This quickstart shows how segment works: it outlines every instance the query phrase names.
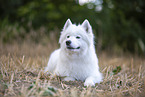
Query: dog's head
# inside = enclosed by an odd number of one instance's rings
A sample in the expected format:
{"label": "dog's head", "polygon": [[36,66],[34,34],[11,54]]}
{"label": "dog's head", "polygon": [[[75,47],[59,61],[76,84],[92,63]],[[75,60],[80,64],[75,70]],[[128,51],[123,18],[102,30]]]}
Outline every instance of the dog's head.
{"label": "dog's head", "polygon": [[81,53],[82,51],[82,54],[86,52],[90,46],[91,45],[93,45],[93,37],[92,28],[88,20],[85,20],[82,24],[77,26],[70,21],[70,19],[68,19],[65,24],[63,30],[62,30],[59,42],[61,46],[61,50],[62,49],[69,53],[79,53],[77,52]]}

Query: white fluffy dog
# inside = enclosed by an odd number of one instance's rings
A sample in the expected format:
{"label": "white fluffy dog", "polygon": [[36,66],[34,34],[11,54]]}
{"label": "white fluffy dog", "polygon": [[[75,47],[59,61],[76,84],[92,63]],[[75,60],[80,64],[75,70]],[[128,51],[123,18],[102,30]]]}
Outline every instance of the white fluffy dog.
{"label": "white fluffy dog", "polygon": [[95,52],[94,41],[94,37],[90,23],[86,20],[80,25],[77,26],[70,21],[70,19],[69,18],[66,22],[62,31],[61,34],[59,41],[60,45],[60,49],[56,50],[52,53],[48,62],[48,64],[44,71],[45,72],[51,73],[64,78],[64,81],[70,81],[78,80],[85,81],[84,84],[84,86],[95,86],[95,83],[100,83],[102,80],[102,75],[99,70],[98,61],[98,59]]}

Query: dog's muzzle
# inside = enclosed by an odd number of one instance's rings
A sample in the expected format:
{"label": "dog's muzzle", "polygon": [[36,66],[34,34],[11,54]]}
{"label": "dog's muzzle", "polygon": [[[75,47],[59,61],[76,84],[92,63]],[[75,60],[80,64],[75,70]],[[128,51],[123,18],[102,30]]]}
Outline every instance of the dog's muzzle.
{"label": "dog's muzzle", "polygon": [[71,46],[71,41],[70,40],[66,41],[67,50],[68,49],[80,49],[80,47],[75,48]]}

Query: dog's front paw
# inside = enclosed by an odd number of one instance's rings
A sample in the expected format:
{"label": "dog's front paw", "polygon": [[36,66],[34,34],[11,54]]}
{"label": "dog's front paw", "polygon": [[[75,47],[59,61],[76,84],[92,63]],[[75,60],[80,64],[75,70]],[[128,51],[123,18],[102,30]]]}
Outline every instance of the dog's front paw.
{"label": "dog's front paw", "polygon": [[75,81],[75,78],[71,77],[66,77],[62,80],[67,81]]}
{"label": "dog's front paw", "polygon": [[95,81],[94,80],[95,78],[91,76],[87,78],[86,79],[84,83],[84,86],[88,86],[87,87],[91,86],[95,86]]}
{"label": "dog's front paw", "polygon": [[91,86],[95,86],[95,82],[94,84],[93,80],[87,80],[84,82],[84,86],[88,86],[87,87]]}

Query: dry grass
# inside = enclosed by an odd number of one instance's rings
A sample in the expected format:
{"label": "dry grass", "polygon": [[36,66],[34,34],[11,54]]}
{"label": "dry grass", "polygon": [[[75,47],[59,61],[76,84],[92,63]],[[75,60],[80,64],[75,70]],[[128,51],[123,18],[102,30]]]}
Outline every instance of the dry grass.
{"label": "dry grass", "polygon": [[[145,78],[144,80],[145,74],[145,60],[142,58],[136,56],[122,55],[121,56],[111,55],[105,53],[101,53],[99,54],[100,68],[104,76],[104,80],[102,83],[98,84],[97,83],[95,87],[88,87],[88,88],[83,86],[83,82],[79,81],[69,82],[60,81],[62,80],[58,77],[51,78],[53,77],[45,75],[42,71],[46,65],[49,57],[49,55],[54,49],[58,47],[58,46],[51,43],[48,43],[48,45],[34,44],[22,43],[24,44],[14,44],[12,45],[8,44],[2,45],[4,44],[0,44],[0,96],[7,96],[5,97],[11,96],[26,97],[31,96],[29,97],[52,96],[66,97],[64,96],[73,97],[91,97],[89,96],[96,97],[109,97],[124,96],[128,97],[133,96],[137,97],[144,96],[145,89],[144,91]],[[116,68],[118,67],[119,69]]]}

